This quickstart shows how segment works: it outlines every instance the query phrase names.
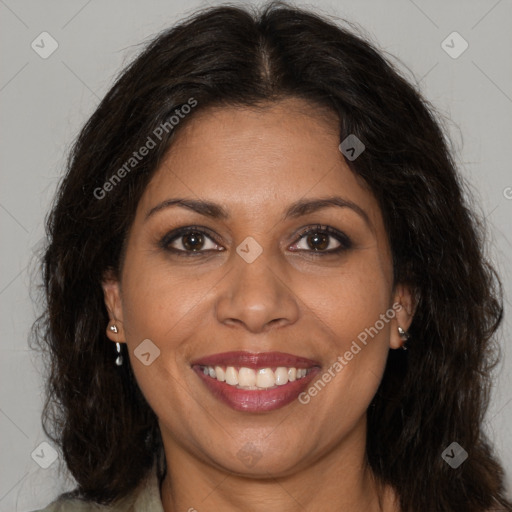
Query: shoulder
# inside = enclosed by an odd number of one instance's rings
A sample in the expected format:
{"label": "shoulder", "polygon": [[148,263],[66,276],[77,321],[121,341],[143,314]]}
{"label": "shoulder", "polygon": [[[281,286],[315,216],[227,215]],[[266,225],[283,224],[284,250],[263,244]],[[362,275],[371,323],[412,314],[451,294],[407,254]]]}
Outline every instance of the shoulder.
{"label": "shoulder", "polygon": [[163,512],[163,508],[160,496],[159,482],[154,469],[140,484],[140,485],[129,494],[114,504],[110,505],[101,505],[91,502],[84,501],[74,498],[75,499],[61,497],[53,501],[43,509],[35,510],[31,512]]}
{"label": "shoulder", "polygon": [[59,499],[53,501],[43,509],[39,509],[31,512],[85,512],[105,510],[110,510],[106,508],[96,505],[78,500],[70,499]]}
{"label": "shoulder", "polygon": [[77,499],[72,499],[60,498],[53,501],[43,509],[35,510],[31,512],[124,512],[133,511],[132,507],[136,497],[131,494],[118,502],[114,505],[101,505],[91,502],[84,501]]}
{"label": "shoulder", "polygon": [[43,509],[36,510],[31,512],[125,512],[132,509],[126,507],[133,503],[133,499],[131,496],[126,499],[121,500],[118,504],[111,506],[99,505],[92,502],[88,502],[76,499],[71,499],[61,498],[53,501]]}

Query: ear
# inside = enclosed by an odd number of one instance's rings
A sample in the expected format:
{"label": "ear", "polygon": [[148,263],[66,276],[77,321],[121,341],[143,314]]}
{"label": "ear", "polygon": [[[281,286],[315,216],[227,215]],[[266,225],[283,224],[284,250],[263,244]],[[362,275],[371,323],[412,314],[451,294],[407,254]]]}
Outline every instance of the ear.
{"label": "ear", "polygon": [[[125,338],[125,334],[123,326],[123,317],[120,284],[113,270],[109,269],[103,274],[102,285],[105,303],[109,316],[110,321],[106,329],[107,337],[112,341],[120,343],[126,342]],[[113,331],[110,327],[115,325],[117,332]]]}
{"label": "ear", "polygon": [[416,306],[416,301],[410,287],[405,284],[401,283],[396,285],[393,301],[393,309],[395,312],[395,316],[391,322],[390,344],[390,348],[395,349],[401,348],[407,340],[399,334],[398,327],[407,332],[412,322]]}

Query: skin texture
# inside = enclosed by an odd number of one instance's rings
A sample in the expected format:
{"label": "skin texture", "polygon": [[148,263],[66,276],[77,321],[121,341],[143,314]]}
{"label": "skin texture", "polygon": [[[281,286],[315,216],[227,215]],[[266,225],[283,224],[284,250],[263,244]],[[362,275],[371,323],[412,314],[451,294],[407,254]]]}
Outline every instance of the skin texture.
{"label": "skin texture", "polygon": [[[338,122],[297,99],[289,99],[268,105],[263,110],[229,107],[200,111],[177,135],[164,162],[150,181],[140,201],[128,238],[120,279],[106,274],[103,285],[107,309],[119,332],[107,331],[110,340],[128,344],[130,362],[141,390],[159,419],[168,468],[161,491],[165,512],[195,508],[200,511],[321,511],[399,510],[391,489],[383,489],[380,506],[377,485],[365,463],[366,411],[381,381],[388,351],[403,345],[396,327],[408,329],[414,312],[409,289],[399,284],[393,289],[392,257],[378,201],[347,166],[339,149]],[[358,334],[374,324],[396,301],[404,307],[306,406],[296,401],[280,409],[265,413],[236,412],[213,397],[193,370],[189,362],[202,356],[234,350],[287,352],[319,361],[324,371],[349,349]],[[210,229],[200,250],[222,249],[184,258],[160,248],[160,239],[176,228],[196,225]],[[349,236],[353,246],[338,254],[321,255],[299,230],[319,224],[333,228]],[[354,202],[367,213],[370,225],[352,208],[329,207],[294,219],[281,220],[287,206],[300,199],[322,198],[337,195]],[[220,204],[230,214],[227,220],[209,218],[179,206],[166,207],[146,218],[148,212],[163,201],[178,197],[208,200]],[[149,339],[160,349],[160,356],[147,367],[132,353],[144,339]],[[235,250],[250,235],[264,250],[250,265]],[[261,456],[256,464],[250,468],[237,455],[241,449]],[[170,246],[185,250],[186,235],[173,241]],[[340,246],[337,239],[328,234],[329,245],[323,251]]]}

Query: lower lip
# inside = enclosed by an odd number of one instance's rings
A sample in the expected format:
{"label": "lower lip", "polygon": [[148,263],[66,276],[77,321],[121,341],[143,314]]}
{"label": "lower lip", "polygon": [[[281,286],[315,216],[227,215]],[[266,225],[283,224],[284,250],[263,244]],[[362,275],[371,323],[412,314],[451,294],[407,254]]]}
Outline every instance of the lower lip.
{"label": "lower lip", "polygon": [[312,368],[310,373],[302,378],[273,389],[265,390],[243,390],[217,380],[205,374],[199,366],[194,366],[193,369],[203,381],[211,393],[218,399],[232,408],[238,411],[249,412],[263,412],[275,410],[281,408],[297,399],[300,394],[305,390],[311,381],[321,369],[317,367]]}

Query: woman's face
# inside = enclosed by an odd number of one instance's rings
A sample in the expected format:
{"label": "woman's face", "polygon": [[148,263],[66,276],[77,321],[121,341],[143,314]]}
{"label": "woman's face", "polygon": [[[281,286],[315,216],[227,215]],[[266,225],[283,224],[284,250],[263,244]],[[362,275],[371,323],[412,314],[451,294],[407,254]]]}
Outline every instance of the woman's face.
{"label": "woman's face", "polygon": [[[394,289],[390,248],[378,203],[349,169],[338,147],[338,125],[299,100],[287,99],[261,111],[227,107],[197,113],[181,131],[142,196],[129,234],[120,281],[104,281],[106,304],[120,331],[108,334],[113,341],[127,342],[130,361],[140,388],[158,417],[167,456],[172,460],[194,460],[221,469],[252,475],[286,475],[340,454],[347,463],[357,460],[365,446],[365,414],[381,380],[389,349],[401,345],[396,327],[407,329],[411,319],[405,308],[397,312],[396,301],[408,306],[408,289],[400,286]],[[339,203],[315,208],[315,201],[336,197]],[[215,378],[203,374],[208,362],[216,370]],[[169,202],[179,198],[190,200],[190,208]],[[309,373],[295,381],[293,367]],[[212,207],[192,208],[192,202],[210,202]],[[248,385],[259,389],[238,389],[235,378]],[[176,230],[192,226],[192,233],[176,235]],[[243,356],[226,352],[248,352],[262,357]]]}

